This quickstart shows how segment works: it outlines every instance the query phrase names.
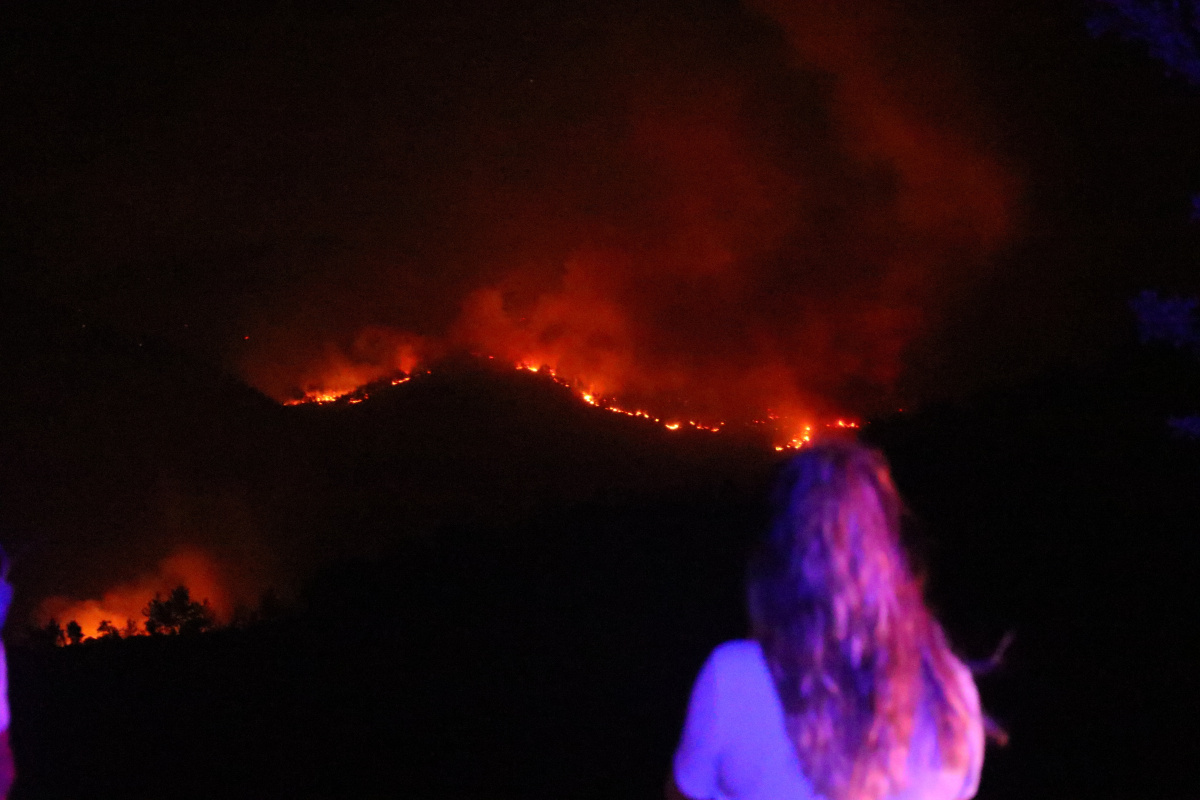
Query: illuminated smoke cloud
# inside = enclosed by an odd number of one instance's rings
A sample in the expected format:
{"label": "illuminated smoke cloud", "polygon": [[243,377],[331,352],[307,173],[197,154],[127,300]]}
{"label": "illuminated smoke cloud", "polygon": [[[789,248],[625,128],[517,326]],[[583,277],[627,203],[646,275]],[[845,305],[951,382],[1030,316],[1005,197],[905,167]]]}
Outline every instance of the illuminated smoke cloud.
{"label": "illuminated smoke cloud", "polygon": [[62,626],[73,619],[79,623],[85,636],[96,637],[101,621],[107,621],[121,631],[131,619],[144,632],[145,617],[142,612],[156,594],[166,596],[177,586],[187,586],[192,598],[198,602],[207,601],[218,620],[227,621],[232,611],[229,597],[222,584],[217,566],[209,555],[195,548],[185,548],[164,559],[152,573],[145,574],[132,581],[106,590],[102,597],[80,600],[62,596],[50,597],[41,604],[37,616],[42,623],[55,618]]}
{"label": "illuminated smoke cloud", "polygon": [[[709,418],[749,417],[769,410],[794,415],[826,413],[884,398],[902,375],[907,348],[936,327],[941,309],[967,288],[1012,233],[1014,183],[978,136],[984,117],[951,70],[952,54],[911,35],[921,21],[892,18],[877,3],[763,2],[746,9],[696,14],[658,9],[641,17],[615,10],[588,20],[568,46],[554,44],[562,28],[537,29],[543,53],[494,87],[469,87],[443,101],[464,108],[449,117],[437,143],[419,142],[430,154],[398,192],[425,191],[420,220],[402,220],[385,252],[321,275],[318,288],[297,292],[260,321],[241,365],[252,383],[279,400],[344,390],[454,350],[467,350],[513,361],[547,365],[592,391]],[[479,56],[506,63],[504,49]]]}

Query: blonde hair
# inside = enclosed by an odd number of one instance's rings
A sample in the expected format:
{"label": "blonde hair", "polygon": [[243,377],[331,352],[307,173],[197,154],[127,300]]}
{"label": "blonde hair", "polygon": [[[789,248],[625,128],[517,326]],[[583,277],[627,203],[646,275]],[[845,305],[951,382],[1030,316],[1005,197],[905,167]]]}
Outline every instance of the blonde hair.
{"label": "blonde hair", "polygon": [[925,703],[937,725],[939,758],[947,768],[966,764],[968,711],[958,683],[956,662],[941,628],[924,602],[920,584],[911,570],[900,537],[901,502],[882,454],[850,440],[829,440],[808,446],[783,466],[775,489],[775,516],[750,566],[748,585],[749,610],[755,637],[760,641],[784,707],[788,732],[806,773],[818,791],[833,800],[876,800],[905,786],[909,748],[919,704]]}

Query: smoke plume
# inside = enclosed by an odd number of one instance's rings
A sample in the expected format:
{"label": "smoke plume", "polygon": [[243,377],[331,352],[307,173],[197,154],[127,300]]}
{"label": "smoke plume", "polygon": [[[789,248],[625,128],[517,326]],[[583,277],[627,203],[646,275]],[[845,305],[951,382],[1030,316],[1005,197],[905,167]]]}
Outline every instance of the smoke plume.
{"label": "smoke plume", "polygon": [[500,33],[487,37],[479,20],[445,32],[444,46],[472,58],[435,77],[410,65],[408,102],[395,91],[370,98],[391,110],[386,124],[373,118],[369,157],[354,161],[358,196],[325,214],[322,228],[338,230],[331,243],[288,252],[305,274],[248,312],[251,335],[238,358],[247,380],[278,400],[341,391],[456,350],[552,368],[590,391],[711,418],[744,417],[768,411],[804,415],[881,402],[902,375],[908,348],[937,325],[941,309],[980,274],[1013,231],[1014,182],[981,137],[986,117],[954,71],[955,55],[916,19],[901,18],[882,3],[761,0],[750,8],[586,7],[586,18],[538,17],[492,20]]}

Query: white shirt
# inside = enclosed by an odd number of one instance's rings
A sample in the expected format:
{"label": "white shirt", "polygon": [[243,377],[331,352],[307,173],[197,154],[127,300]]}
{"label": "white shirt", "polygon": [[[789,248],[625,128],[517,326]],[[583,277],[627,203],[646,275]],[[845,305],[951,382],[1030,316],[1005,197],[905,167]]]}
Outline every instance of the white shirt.
{"label": "white shirt", "polygon": [[[784,712],[760,646],[757,641],[739,640],[722,644],[713,651],[695,682],[680,745],[675,754],[673,768],[675,781],[681,792],[696,800],[806,800],[820,798],[805,774],[786,731]],[[975,796],[983,757],[983,730],[977,691],[968,669],[959,663],[959,680],[973,717],[969,732],[969,760],[965,769],[942,768],[937,759],[936,730],[932,718],[919,710],[910,747],[908,784],[904,791],[890,796],[890,800],[964,800]]]}

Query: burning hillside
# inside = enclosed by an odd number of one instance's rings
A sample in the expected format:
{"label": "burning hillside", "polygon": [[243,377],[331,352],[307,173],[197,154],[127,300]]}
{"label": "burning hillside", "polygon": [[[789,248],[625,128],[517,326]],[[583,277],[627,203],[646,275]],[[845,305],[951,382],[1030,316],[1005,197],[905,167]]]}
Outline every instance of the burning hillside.
{"label": "burning hillside", "polygon": [[[647,421],[671,431],[685,428],[718,434],[729,426],[727,420],[701,421],[679,416],[661,416],[652,411],[621,406],[617,399],[601,396],[594,387],[583,388],[561,377],[549,366],[526,363],[514,364],[516,370],[544,376],[555,383],[568,388],[583,403],[612,413]],[[768,409],[764,419],[743,420],[732,427],[763,426],[776,451],[799,448],[807,444],[821,427],[833,429],[852,429],[860,427],[857,422],[840,419],[820,424],[814,430],[814,424],[794,416],[783,416]],[[409,382],[415,377],[430,374],[431,370],[424,370],[418,373],[389,378],[343,392],[316,390],[302,398],[286,401],[286,405],[345,403],[355,405],[369,399],[374,386],[398,386]],[[488,361],[495,361],[494,357],[489,356]]]}
{"label": "burning hillside", "polygon": [[374,138],[370,150],[389,175],[356,202],[354,218],[333,210],[309,232],[333,244],[278,252],[288,272],[306,276],[248,308],[239,368],[251,384],[280,401],[337,396],[460,351],[483,353],[513,365],[545,366],[585,394],[686,424],[776,415],[798,424],[788,442],[819,421],[891,406],[911,348],[936,330],[943,313],[983,272],[1012,234],[1016,184],[987,142],[983,113],[950,68],[955,56],[930,26],[868,0],[842,4],[764,2],[747,9],[588,9],[584,36],[557,16],[456,21],[455,43],[492,68],[451,67],[453,79],[412,90],[469,112],[438,115],[429,128],[406,119]]}
{"label": "burning hillside", "polygon": [[[204,390],[147,392],[93,358],[27,385],[5,490],[18,535],[42,541],[24,569],[48,577],[59,563],[86,563],[94,581],[66,588],[44,577],[34,594],[100,597],[186,543],[258,572],[226,583],[251,588],[360,546],[463,519],[520,515],[547,496],[564,503],[685,484],[719,485],[746,429],[747,463],[831,425],[895,408],[916,347],[936,336],[946,311],[973,291],[1017,230],[1017,187],[940,8],[866,1],[620,3],[565,0],[548,4],[342,4],[318,13],[287,4],[120,11],[30,29],[28,61],[5,89],[25,107],[63,111],[29,120],[19,136],[40,155],[22,162],[23,230],[16,240],[57,304],[71,313],[64,340],[104,324],[130,333],[130,363],[154,366],[153,340],[220,366],[274,401],[362,400],[372,388],[412,376],[395,415],[363,402],[353,414],[283,413],[246,392],[235,412]],[[508,376],[554,378],[591,407],[503,386],[495,394],[547,405],[540,417],[516,403],[498,410],[466,388],[431,386],[439,364],[464,352],[490,356]],[[46,388],[59,386],[61,409],[46,407]],[[57,371],[58,354],[28,363]],[[79,35],[104,47],[78,49]]]}

